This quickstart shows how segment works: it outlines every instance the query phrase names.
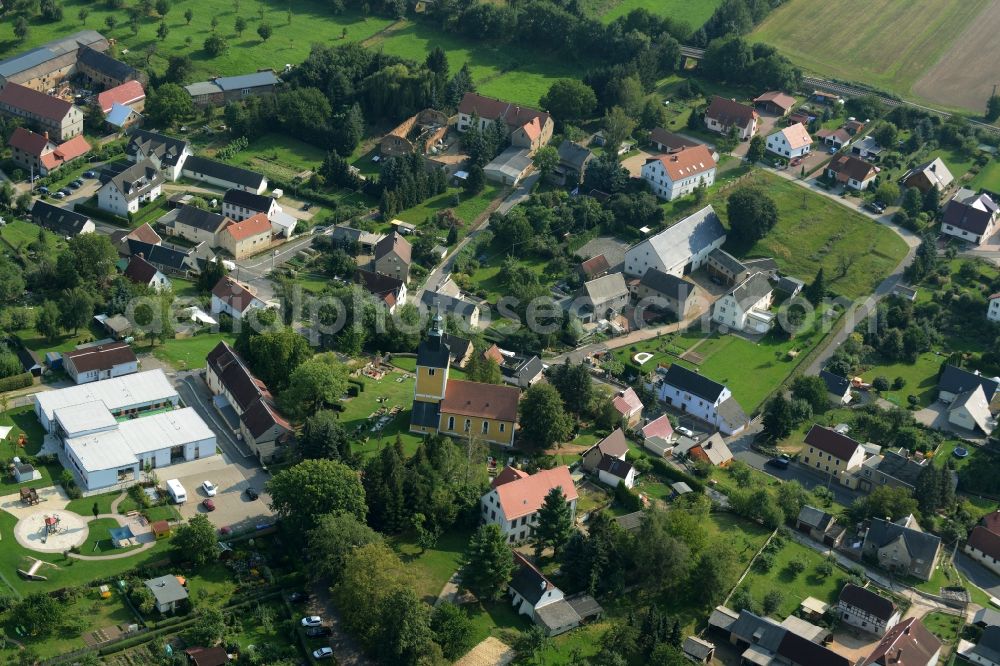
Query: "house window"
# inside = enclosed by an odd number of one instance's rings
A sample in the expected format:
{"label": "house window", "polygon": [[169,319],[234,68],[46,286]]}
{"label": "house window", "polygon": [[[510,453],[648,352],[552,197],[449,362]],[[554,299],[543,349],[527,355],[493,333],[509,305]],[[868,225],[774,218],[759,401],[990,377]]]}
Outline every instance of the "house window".
{"label": "house window", "polygon": [[469,432],[471,427],[471,420],[467,419],[466,418],[464,425],[464,430],[465,432]]}
{"label": "house window", "polygon": [[505,423],[500,423],[499,426],[499,430],[501,433],[505,432]]}
{"label": "house window", "polygon": [[487,434],[489,433],[489,423],[488,421],[484,421],[482,425],[482,434],[486,435]]}
{"label": "house window", "polygon": [[429,376],[435,376],[436,369],[434,368],[430,368],[428,371]]}
{"label": "house window", "polygon": [[447,429],[450,431],[454,431],[455,420],[453,416],[448,417],[448,425]]}

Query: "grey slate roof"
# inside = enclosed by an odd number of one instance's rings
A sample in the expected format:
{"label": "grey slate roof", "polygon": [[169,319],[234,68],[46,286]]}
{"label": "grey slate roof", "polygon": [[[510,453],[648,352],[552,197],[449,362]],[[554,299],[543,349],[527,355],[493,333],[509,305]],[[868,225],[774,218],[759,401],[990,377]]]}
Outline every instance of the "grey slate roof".
{"label": "grey slate roof", "polygon": [[604,454],[598,464],[597,469],[605,472],[619,479],[626,479],[633,468],[629,462],[620,460],[612,456]]}
{"label": "grey slate roof", "polygon": [[138,71],[129,65],[87,46],[80,46],[78,53],[78,62],[86,65],[111,78],[124,82],[137,77]]}
{"label": "grey slate roof", "polygon": [[135,128],[129,133],[130,139],[126,147],[126,154],[134,155],[141,149],[146,156],[155,155],[166,165],[176,165],[178,159],[189,143],[184,140],[141,129]]}
{"label": "grey slate roof", "polygon": [[866,543],[870,542],[880,548],[902,536],[907,549],[912,557],[927,562],[932,560],[940,545],[941,541],[939,537],[878,518],[873,518],[865,539]]}
{"label": "grey slate roof", "polygon": [[714,403],[725,388],[725,386],[675,363],[668,368],[664,376],[665,383],[708,401]]}
{"label": "grey slate roof", "polygon": [[978,655],[986,661],[994,663],[1000,663],[1000,626],[987,626],[982,633],[978,642],[970,652],[972,654]]}
{"label": "grey slate roof", "polygon": [[716,646],[710,642],[706,641],[695,636],[687,636],[682,645],[682,650],[685,654],[701,661],[705,660],[712,652]]}
{"label": "grey slate roof", "polygon": [[882,451],[882,458],[877,467],[878,471],[911,486],[915,486],[918,477],[925,467],[915,460],[903,455],[896,451],[887,450]]}
{"label": "grey slate roof", "polygon": [[162,183],[163,177],[152,161],[147,158],[122,171],[111,178],[109,182],[113,184],[126,200],[131,201],[143,195]]}
{"label": "grey slate roof", "polygon": [[218,161],[198,156],[191,156],[185,161],[184,170],[203,174],[256,190],[265,183],[265,178],[262,174]]}
{"label": "grey slate roof", "polygon": [[43,44],[36,48],[0,61],[0,76],[8,78],[66,54],[78,50],[84,45],[100,44],[106,47],[108,42],[101,34],[93,30],[83,30]]}
{"label": "grey slate roof", "polygon": [[555,588],[554,584],[550,581],[536,568],[523,557],[516,554],[515,559],[516,569],[508,586],[533,606],[540,599],[545,591]]}
{"label": "grey slate roof", "polygon": [[166,575],[144,581],[144,585],[152,592],[158,604],[167,604],[183,600],[188,598],[187,590],[182,587],[177,579],[175,575]]}
{"label": "grey slate roof", "polygon": [[226,91],[265,86],[281,84],[281,80],[270,70],[266,70],[248,74],[228,77],[220,77],[214,80],[222,90]]}
{"label": "grey slate roof", "polygon": [[418,345],[417,358],[417,365],[432,368],[446,368],[450,359],[450,347],[440,334],[439,336],[435,331],[431,331]]}
{"label": "grey slate roof", "polygon": [[599,615],[603,613],[603,609],[593,597],[584,593],[579,593],[565,597],[565,601],[574,609],[581,619],[585,619]]}
{"label": "grey slate roof", "polygon": [[896,611],[896,606],[892,601],[870,590],[848,583],[841,591],[838,601],[860,609],[882,620],[888,621]]}
{"label": "grey slate roof", "polygon": [[223,202],[258,212],[269,212],[272,201],[272,197],[267,196],[235,189],[228,189],[224,196]]}
{"label": "grey slate roof", "polygon": [[778,270],[777,262],[772,258],[758,258],[754,259],[747,259],[742,262],[747,268],[759,271],[772,273]]}
{"label": "grey slate roof", "polygon": [[645,513],[642,511],[638,511],[614,518],[620,527],[627,532],[633,532],[639,529],[645,517]]}
{"label": "grey slate roof", "polygon": [[130,255],[142,254],[149,263],[182,271],[188,268],[187,261],[189,255],[179,250],[159,245],[155,245],[133,239],[127,240]]}
{"label": "grey slate roof", "polygon": [[797,517],[797,521],[819,530],[825,531],[834,520],[833,516],[817,508],[807,505],[802,507]]}
{"label": "grey slate roof", "polygon": [[741,309],[746,310],[762,298],[773,291],[769,281],[763,273],[755,273],[742,283],[736,286],[732,291],[732,295]]}
{"label": "grey slate roof", "polygon": [[227,218],[220,214],[200,209],[193,206],[182,206],[178,210],[175,220],[178,223],[211,233],[216,233]]}
{"label": "grey slate roof", "polygon": [[1000,626],[1000,612],[991,608],[983,608],[977,611],[976,611],[973,617],[973,624],[975,624],[983,627],[992,626]]}
{"label": "grey slate roof", "polygon": [[590,150],[574,142],[565,139],[560,145],[558,149],[561,164],[568,166],[580,172],[583,172],[586,162],[594,155]]}
{"label": "grey slate roof", "polygon": [[993,380],[955,366],[946,365],[941,375],[938,384],[939,390],[955,394],[961,394],[975,387],[977,383],[982,385],[987,401],[991,401],[997,390],[999,384]]}
{"label": "grey slate roof", "polygon": [[584,283],[584,289],[589,299],[596,304],[604,303],[608,301],[622,296],[628,294],[628,288],[623,277],[622,273],[613,273]]}
{"label": "grey slate roof", "polygon": [[702,251],[720,239],[725,238],[727,233],[713,207],[709,205],[680,221],[644,242],[648,242],[666,267],[670,268],[687,261],[692,256]]}
{"label": "grey slate roof", "polygon": [[440,404],[414,400],[411,415],[411,425],[416,425],[431,428],[438,428],[440,421]]}
{"label": "grey slate roof", "polygon": [[535,611],[535,620],[550,631],[556,630],[558,628],[565,627],[579,623],[581,619],[579,615],[572,606],[564,598],[541,607]]}
{"label": "grey slate roof", "polygon": [[713,260],[719,263],[731,273],[738,274],[748,267],[723,249],[719,248],[712,251],[709,256]]}
{"label": "grey slate roof", "polygon": [[745,423],[749,420],[746,414],[735,398],[729,397],[721,403],[717,409],[717,413],[725,422],[734,427]]}
{"label": "grey slate roof", "polygon": [[473,303],[460,298],[456,298],[443,293],[426,291],[421,295],[421,303],[432,311],[436,311],[440,307],[442,314],[454,314],[462,316],[470,313],[478,307]]}
{"label": "grey slate roof", "polygon": [[842,397],[850,388],[850,383],[848,379],[834,374],[826,370],[820,370],[819,377],[823,380],[826,385],[828,392]]}
{"label": "grey slate roof", "polygon": [[74,236],[80,232],[89,219],[86,215],[53,205],[39,199],[34,202],[31,211],[32,219],[38,224],[62,236]]}
{"label": "grey slate roof", "polygon": [[693,293],[694,285],[672,274],[667,273],[655,268],[650,268],[642,277],[639,284],[657,292],[669,298],[675,299],[684,304]]}
{"label": "grey slate roof", "polygon": [[538,356],[532,356],[511,367],[505,364],[501,366],[501,371],[503,375],[517,380],[519,384],[528,381],[536,376],[544,370],[544,364]]}

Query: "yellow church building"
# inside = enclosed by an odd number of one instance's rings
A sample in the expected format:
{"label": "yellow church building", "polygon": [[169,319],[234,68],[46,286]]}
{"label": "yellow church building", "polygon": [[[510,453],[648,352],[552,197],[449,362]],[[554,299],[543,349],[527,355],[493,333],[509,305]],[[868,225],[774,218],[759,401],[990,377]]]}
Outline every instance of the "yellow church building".
{"label": "yellow church building", "polygon": [[410,432],[427,434],[435,432],[456,437],[472,437],[505,446],[512,446],[517,422],[517,411],[520,392],[515,387],[467,381],[449,378],[450,360],[450,347],[444,340],[440,314],[434,320],[427,337],[418,347],[413,407],[411,417]]}

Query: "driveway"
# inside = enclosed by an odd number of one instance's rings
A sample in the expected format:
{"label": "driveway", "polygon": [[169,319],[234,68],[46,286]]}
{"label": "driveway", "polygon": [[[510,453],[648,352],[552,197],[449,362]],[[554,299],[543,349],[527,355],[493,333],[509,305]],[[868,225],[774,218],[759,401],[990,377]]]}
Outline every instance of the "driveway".
{"label": "driveway", "polygon": [[987,438],[983,433],[970,431],[950,423],[948,419],[948,404],[937,401],[928,407],[919,410],[913,413],[915,419],[921,424],[939,431],[951,433],[965,440],[977,442],[985,442]]}
{"label": "driveway", "polygon": [[992,597],[1000,598],[1000,576],[980,565],[974,561],[965,554],[960,551],[955,554],[954,562],[960,573],[965,576],[974,584]]}
{"label": "driveway", "polygon": [[641,177],[641,169],[648,159],[654,158],[655,155],[644,150],[639,150],[637,153],[628,157],[621,162],[621,166],[627,169],[631,177],[636,178]]}

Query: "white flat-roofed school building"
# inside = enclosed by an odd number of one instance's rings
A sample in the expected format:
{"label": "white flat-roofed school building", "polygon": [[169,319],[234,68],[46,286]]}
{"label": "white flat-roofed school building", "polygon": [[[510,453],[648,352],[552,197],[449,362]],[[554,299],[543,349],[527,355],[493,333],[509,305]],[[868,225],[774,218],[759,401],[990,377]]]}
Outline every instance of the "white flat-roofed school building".
{"label": "white flat-roofed school building", "polygon": [[[90,430],[82,434],[64,439],[66,456],[88,491],[141,480],[140,473],[147,465],[157,470],[175,463],[191,461],[215,455],[216,436],[193,409],[189,407],[123,421],[107,427],[107,419],[102,416],[101,420],[106,427]],[[57,410],[57,419],[62,420],[62,412],[77,409],[70,407]]]}
{"label": "white flat-roofed school building", "polygon": [[[34,409],[43,428],[50,434],[61,434],[69,431],[58,432],[55,412],[61,408],[78,406],[88,403],[100,402],[113,417],[127,416],[149,410],[179,405],[180,397],[161,369],[156,369],[115,378],[34,394]],[[86,424],[87,410],[78,410],[67,413],[66,419],[74,419],[71,428],[77,429]],[[102,414],[90,411],[90,417],[96,420],[104,418]]]}

